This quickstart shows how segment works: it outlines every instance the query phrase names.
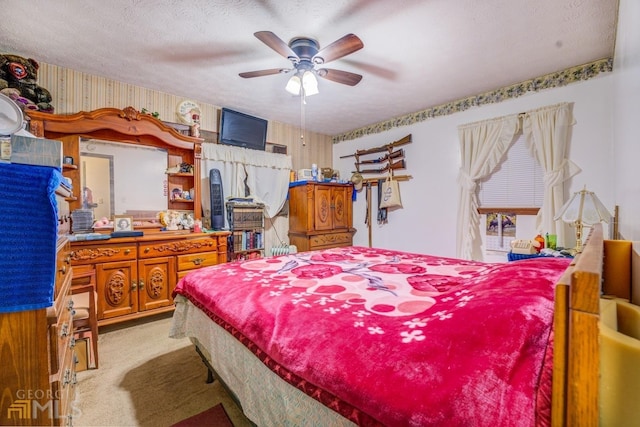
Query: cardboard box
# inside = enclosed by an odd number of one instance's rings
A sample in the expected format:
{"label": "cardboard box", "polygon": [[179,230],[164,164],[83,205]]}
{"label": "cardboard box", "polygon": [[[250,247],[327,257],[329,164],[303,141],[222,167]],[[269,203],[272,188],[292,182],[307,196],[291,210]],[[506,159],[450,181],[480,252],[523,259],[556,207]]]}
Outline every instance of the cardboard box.
{"label": "cardboard box", "polygon": [[63,161],[63,148],[62,141],[16,135],[11,135],[11,151],[10,162],[22,164],[48,166],[55,167],[61,170]]}

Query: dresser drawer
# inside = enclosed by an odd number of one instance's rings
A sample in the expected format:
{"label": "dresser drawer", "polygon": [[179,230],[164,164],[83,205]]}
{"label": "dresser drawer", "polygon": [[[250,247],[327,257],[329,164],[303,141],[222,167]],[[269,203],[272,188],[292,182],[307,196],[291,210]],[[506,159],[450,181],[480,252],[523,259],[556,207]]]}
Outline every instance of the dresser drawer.
{"label": "dresser drawer", "polygon": [[127,243],[125,244],[118,244],[99,246],[72,246],[71,259],[73,264],[91,264],[107,262],[134,260],[136,259],[136,243]]}
{"label": "dresser drawer", "polygon": [[70,294],[60,298],[62,307],[58,313],[57,322],[49,327],[50,341],[50,359],[51,373],[55,374],[59,372],[61,368],[65,364],[65,360],[70,358],[73,351],[73,324],[72,313],[73,311]]}
{"label": "dresser drawer", "polygon": [[201,253],[192,254],[186,255],[179,255],[177,258],[177,269],[179,272],[182,271],[190,270],[208,266],[217,265],[217,252],[203,252]]}
{"label": "dresser drawer", "polygon": [[55,287],[55,291],[54,298],[58,299],[57,298],[62,290],[62,286],[66,283],[68,277],[71,277],[71,260],[70,245],[68,241],[61,246],[58,246],[58,251],[56,257],[56,266]]}
{"label": "dresser drawer", "polygon": [[55,197],[57,206],[58,226],[58,235],[64,235],[69,234],[70,230],[71,220],[69,207],[69,203],[67,202],[66,198],[72,195],[66,190],[59,186],[55,193]]}
{"label": "dresser drawer", "polygon": [[341,232],[339,233],[334,233],[322,234],[313,236],[309,236],[309,250],[315,250],[333,247],[350,246],[352,245],[352,238],[353,234],[350,232]]}
{"label": "dresser drawer", "polygon": [[75,399],[75,395],[77,380],[77,376],[75,370],[75,356],[74,352],[70,352],[72,357],[69,361],[69,363],[62,367],[59,375],[52,380],[51,385],[52,395],[57,397],[57,412],[58,410],[57,418],[60,422],[60,425],[72,425],[68,422],[72,414],[72,404]]}
{"label": "dresser drawer", "polygon": [[144,242],[140,242],[138,257],[141,258],[151,258],[161,256],[179,255],[186,254],[191,254],[203,252],[216,251],[216,239],[204,237],[204,238],[187,239],[172,241]]}

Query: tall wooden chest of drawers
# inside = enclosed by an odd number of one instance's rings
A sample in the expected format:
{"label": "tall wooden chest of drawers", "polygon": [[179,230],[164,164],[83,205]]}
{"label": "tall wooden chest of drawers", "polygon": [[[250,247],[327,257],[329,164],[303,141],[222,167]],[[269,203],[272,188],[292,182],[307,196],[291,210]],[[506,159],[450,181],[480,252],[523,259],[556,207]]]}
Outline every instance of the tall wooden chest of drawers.
{"label": "tall wooden chest of drawers", "polygon": [[[18,261],[13,261],[18,268],[3,268],[2,275],[6,285],[0,292],[0,425],[42,425],[55,426],[72,424],[76,381],[73,330],[73,305],[70,293],[72,274],[69,242],[63,233],[68,207],[55,204],[66,204],[66,199],[70,194],[66,188],[58,187],[54,194],[37,207],[24,205],[22,216],[13,219],[37,218],[34,209],[50,220],[47,231],[24,223],[24,228],[16,230],[23,235],[24,245],[18,244],[9,248],[8,253],[2,253],[3,258],[15,259],[18,253]],[[10,306],[10,301],[17,297],[8,286],[43,289],[49,293],[44,301],[37,295],[32,298],[29,294],[19,306]],[[42,233],[47,244],[35,245],[29,233]],[[21,192],[36,191],[29,186],[37,184],[29,180],[21,183]],[[19,281],[11,274],[25,268],[25,280]],[[10,167],[16,169],[21,165],[2,165],[2,172],[5,177]],[[32,273],[42,267],[49,273],[41,275]],[[0,245],[4,252],[8,248],[4,240]],[[5,239],[12,233],[8,230],[0,239]],[[58,214],[58,219],[49,217],[54,211]],[[33,259],[45,259],[39,266]],[[52,212],[43,212],[47,207]]]}
{"label": "tall wooden chest of drawers", "polygon": [[309,182],[303,183],[294,183],[289,186],[289,236],[290,244],[295,245],[299,252],[352,245],[353,235],[356,231],[353,227],[352,212],[352,200],[353,188],[352,184],[327,183]]}

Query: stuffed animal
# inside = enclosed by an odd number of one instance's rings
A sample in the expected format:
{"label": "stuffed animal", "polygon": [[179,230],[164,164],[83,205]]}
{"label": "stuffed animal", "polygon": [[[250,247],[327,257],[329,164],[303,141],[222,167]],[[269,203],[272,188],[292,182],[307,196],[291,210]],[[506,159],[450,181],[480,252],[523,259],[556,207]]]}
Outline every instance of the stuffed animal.
{"label": "stuffed animal", "polygon": [[52,99],[50,92],[37,84],[37,74],[39,67],[39,63],[29,57],[29,59],[15,55],[5,54],[0,54],[0,92],[8,96],[12,99],[24,110],[39,110],[53,113],[54,109],[50,103]]}

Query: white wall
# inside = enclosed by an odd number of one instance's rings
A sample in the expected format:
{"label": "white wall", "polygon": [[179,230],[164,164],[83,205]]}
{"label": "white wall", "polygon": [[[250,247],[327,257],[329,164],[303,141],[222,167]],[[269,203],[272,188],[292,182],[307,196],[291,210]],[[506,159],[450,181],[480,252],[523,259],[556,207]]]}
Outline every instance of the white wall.
{"label": "white wall", "polygon": [[640,115],[638,105],[640,98],[640,25],[640,3],[636,0],[620,0],[618,30],[614,68],[614,102],[612,107],[613,125],[613,140],[615,141],[614,166],[609,172],[614,175],[615,189],[615,203],[619,205],[620,229],[623,238],[634,240],[640,240],[640,134],[639,129]]}
{"label": "white wall", "polygon": [[[584,185],[597,194],[606,206],[613,210],[615,198],[612,118],[614,73],[605,73],[591,80],[527,95],[497,104],[489,105],[399,128],[334,145],[333,161],[341,176],[348,178],[354,169],[353,158],[339,159],[344,155],[353,154],[356,150],[387,144],[411,133],[414,141],[405,147],[407,169],[398,173],[411,175],[413,179],[401,183],[402,209],[390,212],[388,224],[379,226],[375,220],[377,209],[372,208],[372,246],[455,257],[456,251],[455,243],[458,200],[457,177],[460,161],[457,127],[462,124],[527,111],[561,102],[573,102],[575,121],[569,157],[583,170],[569,184],[569,192],[579,191]],[[358,194],[354,207],[354,227],[358,230],[354,238],[354,245],[368,246],[367,228],[364,222],[366,205],[363,191]],[[374,186],[373,206],[378,204]],[[532,238],[536,235],[523,236],[520,229],[520,237]]]}

